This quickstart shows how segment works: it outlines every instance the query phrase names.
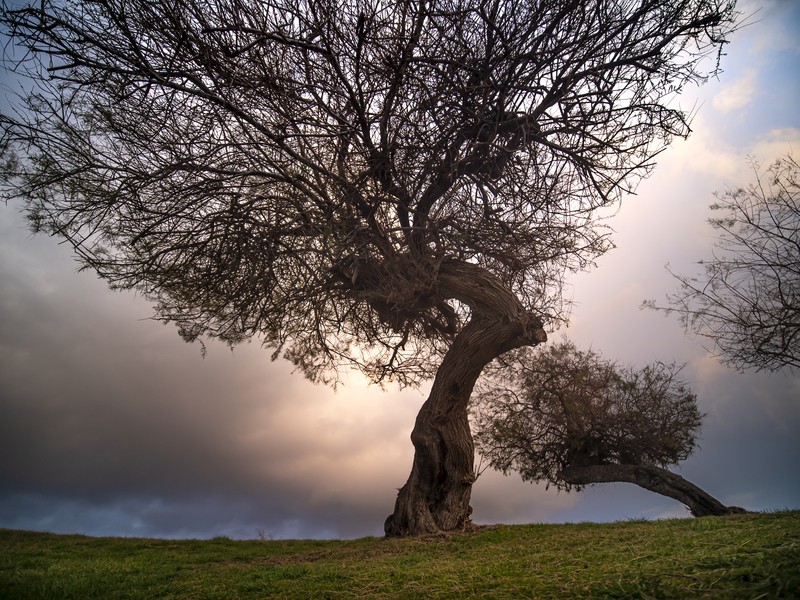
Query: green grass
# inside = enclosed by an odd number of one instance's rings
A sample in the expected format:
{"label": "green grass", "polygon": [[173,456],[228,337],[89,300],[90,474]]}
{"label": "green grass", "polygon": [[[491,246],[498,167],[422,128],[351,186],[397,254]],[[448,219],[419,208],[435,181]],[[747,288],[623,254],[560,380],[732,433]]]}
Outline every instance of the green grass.
{"label": "green grass", "polygon": [[355,598],[749,598],[800,598],[800,510],[695,519],[493,527],[466,534],[410,539],[368,538],[344,541],[234,541],[223,538],[178,541],[124,538],[100,538],[0,530],[0,598],[21,600],[38,598],[71,599]]}

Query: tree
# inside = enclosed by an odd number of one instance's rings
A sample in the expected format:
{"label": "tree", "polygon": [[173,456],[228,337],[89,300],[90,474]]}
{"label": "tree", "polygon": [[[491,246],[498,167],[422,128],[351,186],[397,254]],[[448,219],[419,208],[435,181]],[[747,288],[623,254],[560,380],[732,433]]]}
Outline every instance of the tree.
{"label": "tree", "polygon": [[724,362],[739,369],[775,370],[800,367],[800,166],[789,154],[777,160],[761,175],[755,162],[756,184],[719,194],[710,209],[721,216],[709,218],[709,223],[718,233],[713,259],[702,263],[705,271],[701,277],[687,277],[670,272],[680,283],[680,292],[668,296],[669,307],[657,307],[653,301],[645,302],[646,306],[670,312],[676,312],[685,328],[711,341]]}
{"label": "tree", "polygon": [[355,364],[374,380],[413,385],[434,377],[432,389],[415,422],[413,469],[384,528],[389,536],[451,530],[468,525],[474,469],[467,405],[481,368],[508,349],[540,343],[565,315],[559,287],[564,273],[586,267],[611,244],[595,216],[651,170],[654,156],[674,137],[688,134],[687,116],[671,102],[686,84],[704,80],[735,22],[732,2],[717,0],[541,0],[401,0],[397,2],[313,0],[174,0],[46,0],[26,8],[5,4],[0,19],[22,56],[15,68],[36,83],[19,113],[3,117],[5,197],[24,197],[34,227],[69,239],[81,261],[117,288],[137,290],[154,301],[159,319],[176,323],[185,340],[216,337],[232,344],[254,336],[316,381],[335,382],[337,369]]}
{"label": "tree", "polygon": [[676,366],[657,363],[638,370],[617,365],[593,351],[580,351],[571,342],[561,342],[538,352],[525,350],[509,353],[488,368],[476,391],[475,411],[478,449],[491,466],[503,472],[518,471],[524,481],[543,481],[565,490],[603,482],[627,482],[676,499],[685,504],[695,516],[720,515],[743,510],[725,506],[700,488],[665,468],[689,457],[696,444],[696,436],[702,420],[694,395],[678,377],[680,370]]}

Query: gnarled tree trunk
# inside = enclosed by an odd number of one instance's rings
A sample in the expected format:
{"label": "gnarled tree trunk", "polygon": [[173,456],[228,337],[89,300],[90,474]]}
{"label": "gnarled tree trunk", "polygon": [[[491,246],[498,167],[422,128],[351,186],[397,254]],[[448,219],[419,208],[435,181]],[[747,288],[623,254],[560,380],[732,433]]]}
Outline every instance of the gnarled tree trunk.
{"label": "gnarled tree trunk", "polygon": [[419,412],[411,437],[415,450],[414,462],[408,481],[399,491],[394,511],[385,522],[386,536],[414,535],[461,529],[469,524],[472,510],[469,504],[472,485],[475,480],[473,440],[468,421],[468,404],[474,386],[484,366],[504,352],[517,347],[536,344],[547,339],[540,319],[526,312],[517,298],[500,281],[483,269],[473,264],[450,262],[441,265],[438,289],[441,298],[458,300],[470,306],[472,312],[471,319],[458,334],[439,367],[429,396]]}
{"label": "gnarled tree trunk", "polygon": [[635,484],[646,489],[675,499],[687,506],[694,517],[715,516],[746,512],[738,507],[727,507],[703,490],[680,476],[665,469],[649,465],[602,464],[582,467],[569,467],[560,472],[559,477],[569,484],[580,485],[608,482],[626,482]]}

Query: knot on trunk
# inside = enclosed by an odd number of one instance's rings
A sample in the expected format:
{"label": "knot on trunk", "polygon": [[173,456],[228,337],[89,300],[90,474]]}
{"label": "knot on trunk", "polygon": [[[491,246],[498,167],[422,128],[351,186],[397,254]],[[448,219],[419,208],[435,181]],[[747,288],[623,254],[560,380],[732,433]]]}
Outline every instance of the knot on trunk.
{"label": "knot on trunk", "polygon": [[521,319],[523,328],[523,338],[533,345],[539,344],[547,341],[547,335],[543,327],[543,321],[539,316],[532,314],[527,314]]}
{"label": "knot on trunk", "polygon": [[421,327],[424,334],[451,336],[458,330],[458,320],[454,310],[439,293],[438,285],[440,261],[432,257],[413,256],[409,254],[399,254],[391,257],[379,259],[363,256],[349,256],[338,261],[329,269],[335,280],[352,297],[365,303],[374,310],[380,321],[397,333],[406,333],[414,323]]}

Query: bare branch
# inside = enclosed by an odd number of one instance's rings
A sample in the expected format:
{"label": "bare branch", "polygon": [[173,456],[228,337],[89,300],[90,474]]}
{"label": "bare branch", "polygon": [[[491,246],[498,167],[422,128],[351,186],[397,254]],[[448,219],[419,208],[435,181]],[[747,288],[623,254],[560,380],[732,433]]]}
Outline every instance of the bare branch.
{"label": "bare branch", "polygon": [[709,339],[724,362],[740,369],[773,370],[800,368],[800,179],[800,166],[790,155],[777,161],[763,173],[755,163],[756,184],[719,194],[711,209],[716,215],[708,221],[718,233],[713,259],[702,263],[705,272],[695,278],[670,272],[679,282],[681,292],[668,296],[669,306],[660,308],[652,301],[645,304],[669,313],[675,312],[686,329]]}
{"label": "bare branch", "polygon": [[554,328],[569,315],[560,287],[565,273],[585,268],[610,247],[609,232],[596,218],[596,209],[614,202],[650,171],[653,158],[673,136],[688,134],[687,117],[669,102],[683,86],[716,71],[716,59],[735,19],[732,3],[722,0],[580,0],[536,2],[455,0],[345,3],[326,0],[233,0],[154,2],[143,0],[47,0],[27,7],[5,2],[0,18],[20,59],[9,66],[30,78],[31,90],[14,114],[0,116],[5,161],[3,198],[24,198],[35,226],[69,239],[81,260],[116,287],[138,289],[154,301],[159,319],[176,323],[186,340],[214,336],[233,344],[254,336],[295,362],[311,378],[331,381],[342,364],[356,364],[374,378],[413,384],[428,376],[470,314],[469,303],[444,294],[441,265],[456,262],[478,265],[508,288],[523,306]]}

